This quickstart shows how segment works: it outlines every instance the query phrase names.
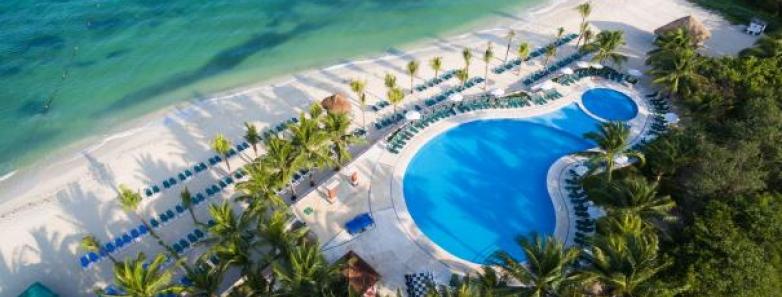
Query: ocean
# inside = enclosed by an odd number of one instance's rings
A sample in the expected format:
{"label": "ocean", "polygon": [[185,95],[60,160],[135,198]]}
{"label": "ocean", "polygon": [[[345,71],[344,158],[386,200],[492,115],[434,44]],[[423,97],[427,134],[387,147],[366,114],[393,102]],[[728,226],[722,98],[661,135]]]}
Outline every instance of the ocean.
{"label": "ocean", "polygon": [[244,0],[219,1],[155,0],[118,1],[98,0],[15,0],[0,2],[0,157],[0,176],[87,136],[104,133],[131,119],[181,101],[207,97],[211,93],[254,83],[280,75],[331,64],[354,57],[381,53],[389,48],[463,29],[470,24],[488,17],[508,16],[510,12],[544,2],[540,0]]}

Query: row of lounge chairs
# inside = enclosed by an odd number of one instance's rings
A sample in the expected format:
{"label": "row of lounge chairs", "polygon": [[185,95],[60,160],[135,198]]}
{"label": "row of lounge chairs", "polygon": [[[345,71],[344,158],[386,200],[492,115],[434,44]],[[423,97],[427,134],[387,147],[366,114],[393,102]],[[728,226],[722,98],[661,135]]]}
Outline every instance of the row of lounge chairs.
{"label": "row of lounge chairs", "polygon": [[[103,245],[99,253],[90,252],[80,257],[79,261],[82,268],[86,269],[90,268],[93,263],[101,262],[108,254],[117,253],[125,249],[135,242],[140,242],[143,236],[147,235],[149,231],[146,226],[142,224],[118,236],[114,239]],[[234,181],[243,178],[247,173],[242,169],[238,169],[230,176],[224,178],[209,187],[205,188],[204,193],[200,192],[193,194],[193,206],[201,206],[209,198],[220,193],[225,188],[234,183]],[[149,227],[156,229],[163,227],[188,211],[182,204],[177,204],[172,208],[162,211],[155,217],[149,219]]]}
{"label": "row of lounge chairs", "polygon": [[545,69],[539,70],[531,74],[524,79],[523,82],[526,86],[529,86],[554,73],[555,73],[566,66],[574,62],[579,60],[584,57],[585,53],[577,52],[552,64],[547,66]]}
{"label": "row of lounge chairs", "polygon": [[391,153],[398,154],[400,151],[415,134],[429,126],[443,119],[459,114],[478,110],[493,109],[521,108],[530,106],[534,103],[540,105],[544,104],[549,100],[553,100],[563,97],[556,90],[552,90],[544,95],[529,95],[525,94],[498,98],[492,98],[491,96],[485,95],[469,101],[463,101],[444,108],[437,109],[426,115],[421,119],[411,123],[401,128],[387,138],[388,144],[387,148]]}
{"label": "row of lounge chairs", "polygon": [[372,110],[376,112],[378,112],[384,108],[391,105],[389,101],[385,100],[379,102],[378,103],[371,106]]}
{"label": "row of lounge chairs", "polygon": [[[428,107],[434,106],[436,104],[445,100],[450,96],[457,93],[460,93],[485,81],[485,79],[481,77],[475,77],[465,82],[464,85],[451,88],[438,95],[436,95],[424,100],[425,105]],[[403,110],[387,116],[375,122],[374,127],[378,130],[385,129],[398,123],[404,119],[404,115],[408,110]],[[420,105],[414,105],[415,110],[419,111],[424,110]]]}
{"label": "row of lounge chairs", "polygon": [[587,246],[589,242],[590,234],[595,231],[595,220],[591,218],[588,211],[589,205],[589,201],[586,193],[581,186],[581,179],[572,168],[569,172],[569,177],[565,179],[566,184],[565,188],[568,193],[568,198],[573,206],[573,210],[578,219],[576,219],[576,229],[574,241],[577,244],[583,247]]}
{"label": "row of lounge chairs", "polygon": [[[528,61],[543,55],[548,47],[554,46],[555,47],[559,47],[573,40],[578,37],[578,34],[573,33],[565,36],[551,43],[541,47],[537,48],[529,54],[527,58],[523,61]],[[522,59],[516,58],[501,65],[494,68],[493,71],[496,74],[501,74],[514,68],[522,64]]]}
{"label": "row of lounge chairs", "polygon": [[[183,182],[193,177],[197,174],[208,170],[208,165],[204,162],[200,162],[190,167],[181,171],[174,176],[164,179],[160,184],[162,185],[163,189],[157,184],[148,185],[143,191],[145,197],[150,198],[159,193],[163,190],[171,188],[175,186],[179,183]],[[284,131],[292,124],[298,122],[298,118],[292,117],[290,119],[278,124],[262,133],[262,139],[266,139],[274,134]],[[229,150],[227,157],[232,157],[245,150],[250,148],[250,144],[244,141],[243,141]],[[223,160],[223,156],[218,155],[214,155],[207,160],[209,166],[214,166],[220,164]]]}
{"label": "row of lounge chairs", "polygon": [[427,89],[438,85],[454,77],[457,70],[448,70],[436,77],[428,80],[423,83],[419,84],[414,87],[414,91],[421,92]]}
{"label": "row of lounge chairs", "polygon": [[620,72],[610,67],[605,67],[601,69],[589,68],[584,68],[576,69],[572,75],[563,75],[553,80],[563,85],[568,86],[573,84],[585,77],[590,77],[597,76],[620,83],[626,83],[635,84],[639,82],[638,78]]}

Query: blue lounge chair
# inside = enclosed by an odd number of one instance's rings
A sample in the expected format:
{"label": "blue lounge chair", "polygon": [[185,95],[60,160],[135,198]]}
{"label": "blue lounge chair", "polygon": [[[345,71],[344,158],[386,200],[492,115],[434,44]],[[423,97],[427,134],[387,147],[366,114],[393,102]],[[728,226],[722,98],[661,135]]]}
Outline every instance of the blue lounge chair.
{"label": "blue lounge chair", "polygon": [[86,269],[90,267],[91,262],[87,256],[85,255],[80,258],[80,262],[82,269]]}
{"label": "blue lounge chair", "polygon": [[191,244],[195,244],[198,240],[196,236],[192,234],[188,234],[187,237]]}
{"label": "blue lounge chair", "polygon": [[147,197],[149,197],[153,195],[153,193],[152,189],[148,188],[146,190],[145,188],[145,193]]}
{"label": "blue lounge chair", "polygon": [[145,235],[149,232],[148,228],[144,225],[141,225],[137,228],[140,235],[140,236],[144,236]]}
{"label": "blue lounge chair", "polygon": [[134,239],[138,238],[140,235],[140,234],[137,229],[132,229],[130,232],[131,237]]}
{"label": "blue lounge chair", "polygon": [[349,234],[354,235],[360,233],[364,231],[369,227],[374,225],[374,221],[369,213],[364,213],[357,216],[345,224],[345,227]]}
{"label": "blue lounge chair", "polygon": [[179,172],[178,177],[180,181],[184,181],[186,178],[185,174],[184,173],[180,173]]}
{"label": "blue lounge chair", "polygon": [[96,262],[100,259],[99,255],[93,252],[91,252],[87,254],[87,256],[91,262]]}
{"label": "blue lounge chair", "polygon": [[104,249],[110,253],[113,253],[116,249],[113,243],[110,242],[104,245]]}
{"label": "blue lounge chair", "polygon": [[150,221],[150,224],[152,228],[158,228],[160,225],[160,223],[154,218],[153,217]]}
{"label": "blue lounge chair", "polygon": [[131,243],[132,242],[132,238],[126,233],[127,234],[123,234],[122,238],[123,244],[127,245]]}
{"label": "blue lounge chair", "polygon": [[175,209],[177,213],[177,214],[181,214],[184,213],[185,209],[181,205],[177,204],[175,207]]}
{"label": "blue lounge chair", "polygon": [[169,177],[169,182],[171,185],[172,186],[176,184],[177,184],[176,178],[175,180],[172,176],[170,179]]}
{"label": "blue lounge chair", "polygon": [[160,188],[156,185],[152,185],[154,186],[152,188],[154,193],[158,193],[160,192]]}
{"label": "blue lounge chair", "polygon": [[114,245],[115,245],[117,249],[121,249],[124,245],[124,244],[123,240],[119,237],[116,237],[114,241]]}
{"label": "blue lounge chair", "polygon": [[173,211],[170,209],[169,208],[166,212],[166,215],[170,218],[168,219],[173,219],[175,215]]}
{"label": "blue lounge chair", "polygon": [[204,237],[205,235],[200,229],[196,229],[195,228],[194,233],[199,239]]}
{"label": "blue lounge chair", "polygon": [[166,189],[170,187],[171,186],[169,182],[167,181],[169,180],[164,180],[163,183],[164,188],[166,188]]}

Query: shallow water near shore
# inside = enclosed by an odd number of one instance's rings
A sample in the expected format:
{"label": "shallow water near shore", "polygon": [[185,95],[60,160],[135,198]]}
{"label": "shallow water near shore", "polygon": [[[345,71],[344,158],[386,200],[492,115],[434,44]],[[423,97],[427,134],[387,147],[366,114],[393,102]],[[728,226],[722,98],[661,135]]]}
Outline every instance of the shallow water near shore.
{"label": "shallow water near shore", "polygon": [[543,0],[489,0],[367,1],[355,0],[333,1],[311,0],[211,1],[40,1],[24,0],[0,2],[0,22],[4,23],[0,35],[0,176],[45,154],[83,137],[107,131],[123,122],[179,101],[205,97],[209,93],[258,82],[265,79],[362,55],[378,53],[389,48],[462,28],[472,22],[493,16],[501,16],[520,7],[532,7]]}

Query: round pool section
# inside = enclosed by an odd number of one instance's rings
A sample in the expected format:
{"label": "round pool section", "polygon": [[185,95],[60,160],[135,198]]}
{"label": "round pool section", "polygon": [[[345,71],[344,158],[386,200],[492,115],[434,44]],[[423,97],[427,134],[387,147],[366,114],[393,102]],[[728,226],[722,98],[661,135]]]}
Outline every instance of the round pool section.
{"label": "round pool section", "polygon": [[421,148],[411,160],[404,175],[403,190],[408,210],[419,229],[432,241],[453,255],[474,263],[485,264],[492,253],[500,249],[507,251],[519,259],[525,259],[515,238],[536,233],[543,235],[553,235],[556,225],[556,215],[547,187],[547,174],[551,165],[563,156],[588,149],[595,145],[583,139],[582,134],[596,129],[598,122],[573,104],[558,111],[537,117],[517,120],[482,120],[465,123],[436,136]]}
{"label": "round pool section", "polygon": [[593,114],[603,119],[610,121],[628,121],[634,118],[638,113],[638,108],[634,101],[627,95],[621,92],[607,88],[596,88],[586,91],[582,96],[582,101],[585,108]]}

